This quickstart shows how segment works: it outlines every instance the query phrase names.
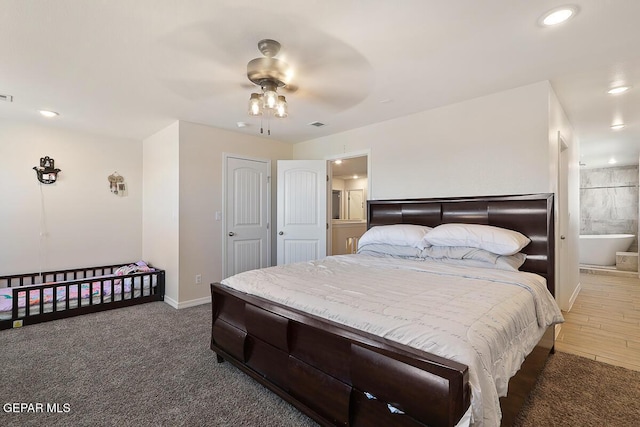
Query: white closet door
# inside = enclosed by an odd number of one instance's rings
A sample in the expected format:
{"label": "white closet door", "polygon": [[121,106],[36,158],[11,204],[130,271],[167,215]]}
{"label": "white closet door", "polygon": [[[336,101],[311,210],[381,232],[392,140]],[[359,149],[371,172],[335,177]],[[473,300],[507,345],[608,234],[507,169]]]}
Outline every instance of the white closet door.
{"label": "white closet door", "polygon": [[269,266],[269,247],[270,243],[268,226],[269,216],[269,201],[268,180],[270,167],[268,162],[231,157],[227,157],[226,234],[226,275],[230,276],[245,271]]}

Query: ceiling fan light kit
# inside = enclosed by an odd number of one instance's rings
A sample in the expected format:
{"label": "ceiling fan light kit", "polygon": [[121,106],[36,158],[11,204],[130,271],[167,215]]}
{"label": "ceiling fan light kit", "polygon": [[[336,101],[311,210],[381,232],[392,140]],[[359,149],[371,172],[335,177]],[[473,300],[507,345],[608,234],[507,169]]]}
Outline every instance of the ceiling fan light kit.
{"label": "ceiling fan light kit", "polygon": [[[281,46],[279,42],[269,39],[263,39],[258,44],[258,48],[265,57],[252,59],[247,65],[247,76],[250,81],[260,87],[262,91],[261,93],[252,93],[250,96],[248,112],[250,116],[267,116],[267,120],[272,115],[278,118],[284,118],[288,116],[288,109],[286,98],[277,92],[278,88],[286,85],[288,75],[290,75],[290,68],[288,64],[276,58]],[[261,127],[261,133],[263,133],[262,125]],[[270,128],[267,133],[270,135]]]}

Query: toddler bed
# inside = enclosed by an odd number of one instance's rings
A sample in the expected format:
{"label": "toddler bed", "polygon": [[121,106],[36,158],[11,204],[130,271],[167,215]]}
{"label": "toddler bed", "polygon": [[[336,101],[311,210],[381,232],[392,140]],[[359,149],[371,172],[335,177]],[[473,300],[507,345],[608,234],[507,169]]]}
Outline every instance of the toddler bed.
{"label": "toddler bed", "polygon": [[143,260],[135,263],[43,272],[13,275],[0,277],[0,330],[31,324],[154,301],[160,301],[164,299],[165,272],[147,265]]}

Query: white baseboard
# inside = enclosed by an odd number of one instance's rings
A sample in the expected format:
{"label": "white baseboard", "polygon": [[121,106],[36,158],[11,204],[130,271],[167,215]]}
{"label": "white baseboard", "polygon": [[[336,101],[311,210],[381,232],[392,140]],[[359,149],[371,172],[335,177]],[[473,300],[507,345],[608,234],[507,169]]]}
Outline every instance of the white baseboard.
{"label": "white baseboard", "polygon": [[169,297],[168,298],[165,294],[164,301],[165,302],[174,308],[178,309],[182,309],[196,306],[209,303],[211,302],[211,296],[209,296],[197,299],[182,302],[178,302]]}
{"label": "white baseboard", "polygon": [[581,288],[581,284],[579,281],[578,284],[575,289],[569,301],[569,308],[565,311],[570,311],[572,307],[580,292]]}
{"label": "white baseboard", "polygon": [[164,298],[164,302],[176,309],[178,308],[178,302],[169,297],[165,295]]}

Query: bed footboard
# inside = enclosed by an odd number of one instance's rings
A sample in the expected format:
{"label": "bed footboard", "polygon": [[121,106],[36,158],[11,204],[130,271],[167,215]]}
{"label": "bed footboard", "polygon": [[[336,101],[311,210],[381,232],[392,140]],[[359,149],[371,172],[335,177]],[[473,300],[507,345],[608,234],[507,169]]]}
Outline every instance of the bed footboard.
{"label": "bed footboard", "polygon": [[231,362],[323,425],[343,425],[452,426],[456,424],[471,404],[467,366],[368,334],[345,327],[251,296],[235,291],[216,283],[211,285],[213,314],[211,348],[220,357]]}

